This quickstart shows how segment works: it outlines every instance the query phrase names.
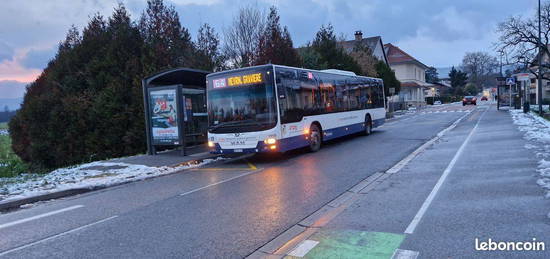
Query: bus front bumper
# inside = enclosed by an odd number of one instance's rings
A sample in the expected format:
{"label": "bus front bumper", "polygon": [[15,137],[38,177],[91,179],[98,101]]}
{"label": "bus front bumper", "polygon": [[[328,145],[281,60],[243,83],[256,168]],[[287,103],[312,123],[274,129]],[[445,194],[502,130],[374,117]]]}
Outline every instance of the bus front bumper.
{"label": "bus front bumper", "polygon": [[214,147],[210,147],[210,153],[215,154],[223,154],[244,153],[250,153],[271,152],[281,152],[279,148],[280,148],[277,144],[271,145],[266,144],[262,141],[259,141],[256,147],[254,148],[237,148],[233,149],[225,148],[222,149],[219,143],[214,143]]}

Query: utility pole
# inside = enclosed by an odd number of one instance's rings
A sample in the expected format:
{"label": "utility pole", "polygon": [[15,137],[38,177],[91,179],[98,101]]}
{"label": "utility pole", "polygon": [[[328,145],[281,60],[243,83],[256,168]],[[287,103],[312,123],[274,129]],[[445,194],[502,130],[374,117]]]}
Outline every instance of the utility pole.
{"label": "utility pole", "polygon": [[499,75],[502,77],[503,76],[502,69],[503,63],[502,65],[502,60],[503,52],[500,52],[500,71]]}
{"label": "utility pole", "polygon": [[538,42],[539,46],[538,57],[538,74],[537,97],[538,95],[537,100],[539,108],[539,114],[543,115],[541,114],[543,113],[542,102],[542,50],[541,27],[541,1],[539,0],[538,3]]}

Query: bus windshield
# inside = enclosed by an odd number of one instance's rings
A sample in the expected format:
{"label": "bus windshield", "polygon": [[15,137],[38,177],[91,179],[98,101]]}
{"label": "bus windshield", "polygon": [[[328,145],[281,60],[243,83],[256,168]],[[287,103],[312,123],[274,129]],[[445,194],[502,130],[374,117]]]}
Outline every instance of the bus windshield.
{"label": "bus windshield", "polygon": [[272,76],[267,69],[260,70],[256,69],[252,70],[247,70],[234,73],[225,73],[208,77],[208,90],[207,94],[208,102],[209,132],[214,133],[233,133],[265,130],[275,127],[277,120],[276,105]]}

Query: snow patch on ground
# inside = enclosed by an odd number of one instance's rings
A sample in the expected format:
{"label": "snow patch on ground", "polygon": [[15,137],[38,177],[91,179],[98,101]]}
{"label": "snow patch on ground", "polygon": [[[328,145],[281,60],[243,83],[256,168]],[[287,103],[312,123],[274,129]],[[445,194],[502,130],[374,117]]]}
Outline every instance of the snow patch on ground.
{"label": "snow patch on ground", "polygon": [[9,135],[9,133],[7,129],[0,129],[0,135]]}
{"label": "snow patch on ground", "polygon": [[[537,171],[540,177],[536,183],[546,190],[545,194],[545,198],[550,198],[550,122],[540,116],[530,113],[524,113],[520,110],[510,110],[510,113],[515,124],[518,125],[518,129],[524,133],[524,138],[531,142],[525,145],[526,149],[534,150],[537,158],[540,158]],[[548,217],[550,218],[550,213],[548,213]]]}
{"label": "snow patch on ground", "polygon": [[47,174],[24,174],[17,177],[9,178],[0,178],[0,200],[2,202],[36,196],[60,191],[80,188],[89,189],[99,187],[105,187],[128,182],[137,181],[157,176],[169,174],[177,171],[201,166],[211,162],[223,160],[223,158],[219,157],[214,159],[207,159],[183,163],[174,167],[167,166],[157,167],[152,167],[118,162],[100,161],[83,164],[77,166],[58,169]]}

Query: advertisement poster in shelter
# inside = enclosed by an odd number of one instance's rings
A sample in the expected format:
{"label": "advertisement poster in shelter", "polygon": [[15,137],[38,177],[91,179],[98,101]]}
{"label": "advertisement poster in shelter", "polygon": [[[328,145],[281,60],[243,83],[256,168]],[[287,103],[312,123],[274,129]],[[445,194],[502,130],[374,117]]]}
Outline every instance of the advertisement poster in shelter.
{"label": "advertisement poster in shelter", "polygon": [[154,145],[179,145],[179,134],[177,112],[176,89],[166,89],[164,90],[154,90],[150,91],[150,100],[152,136]]}

